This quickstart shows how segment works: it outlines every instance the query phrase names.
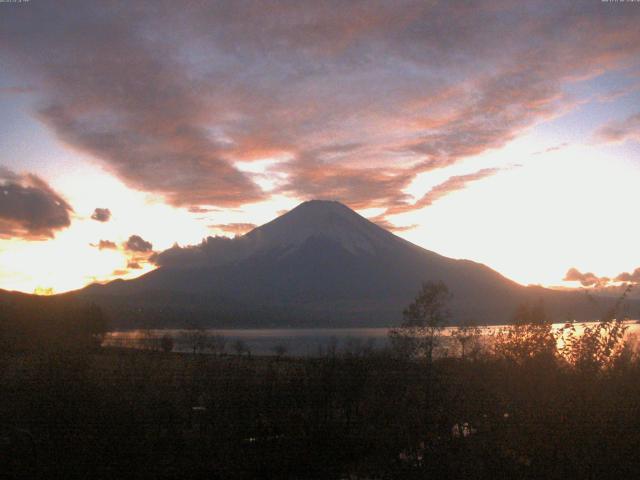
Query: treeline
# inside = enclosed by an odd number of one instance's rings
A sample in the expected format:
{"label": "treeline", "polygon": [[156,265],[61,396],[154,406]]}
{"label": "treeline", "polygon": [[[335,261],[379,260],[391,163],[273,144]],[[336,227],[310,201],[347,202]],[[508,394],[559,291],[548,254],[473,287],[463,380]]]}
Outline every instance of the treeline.
{"label": "treeline", "polygon": [[[559,328],[555,328],[541,301],[519,305],[513,315],[511,323],[490,331],[477,325],[458,326],[452,331],[445,353],[446,357],[453,345],[453,354],[463,357],[490,357],[520,364],[532,361],[554,363],[592,374],[611,367],[620,361],[629,361],[635,354],[637,339],[626,337],[628,319],[624,313],[625,301],[632,287],[628,286],[610,308],[605,311],[599,321],[581,324],[569,320]],[[415,299],[403,312],[404,319],[400,327],[389,330],[389,335],[394,354],[410,358],[425,358],[429,364],[444,342],[442,334],[450,316],[447,306],[451,296],[445,283],[426,282],[422,287]]]}
{"label": "treeline", "polygon": [[621,356],[610,365],[589,373],[554,356],[534,355],[515,358],[490,350],[463,358],[411,358],[387,352],[364,349],[341,354],[330,352],[320,358],[306,358],[196,355],[125,350],[36,352],[1,357],[0,416],[4,439],[4,470],[17,475],[25,472],[45,478],[61,477],[71,472],[86,478],[428,478],[632,478],[640,473],[640,461],[635,451],[640,439],[640,363],[633,355]]}
{"label": "treeline", "polygon": [[101,308],[94,304],[63,297],[45,297],[16,294],[0,297],[0,352],[25,352],[38,350],[61,349],[69,350],[99,348],[108,327],[108,320]]}

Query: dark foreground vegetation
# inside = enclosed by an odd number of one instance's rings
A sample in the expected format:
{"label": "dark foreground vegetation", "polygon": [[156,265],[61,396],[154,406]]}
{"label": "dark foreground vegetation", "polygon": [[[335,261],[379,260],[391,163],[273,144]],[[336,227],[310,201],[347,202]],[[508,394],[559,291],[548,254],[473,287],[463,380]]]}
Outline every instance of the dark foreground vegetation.
{"label": "dark foreground vegetation", "polygon": [[93,353],[48,352],[3,356],[1,366],[2,467],[8,475],[50,478],[72,473],[87,478],[164,478],[186,477],[229,478],[423,478],[437,475],[445,478],[606,478],[613,475],[631,478],[640,472],[640,363],[625,360],[593,376],[547,359],[533,359],[520,364],[493,357],[435,360],[432,365],[384,354],[351,355],[308,359],[169,354],[113,350]]}
{"label": "dark foreground vegetation", "polygon": [[0,466],[7,477],[44,478],[403,478],[636,478],[640,471],[640,362],[622,337],[624,325],[611,315],[582,335],[572,335],[573,325],[565,326],[562,343],[538,306],[523,307],[516,313],[513,326],[506,327],[487,344],[470,329],[459,329],[458,340],[465,353],[449,359],[437,356],[438,322],[443,322],[441,291],[426,291],[439,306],[430,310],[418,302],[405,312],[405,329],[426,329],[417,341],[403,330],[395,333],[394,349],[382,352],[359,347],[340,352],[330,351],[320,358],[254,357],[240,352],[236,355],[177,354],[172,352],[101,349],[94,344],[95,328],[81,329],[87,340],[73,346],[56,343],[27,348],[5,342],[0,361]]}

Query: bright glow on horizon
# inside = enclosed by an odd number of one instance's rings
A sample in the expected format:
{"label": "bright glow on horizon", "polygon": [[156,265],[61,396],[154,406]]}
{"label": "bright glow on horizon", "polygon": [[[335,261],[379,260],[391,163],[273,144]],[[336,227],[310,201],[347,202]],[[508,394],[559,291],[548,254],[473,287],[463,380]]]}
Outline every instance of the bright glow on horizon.
{"label": "bright glow on horizon", "polygon": [[416,228],[400,235],[413,242],[447,256],[470,259],[486,264],[512,279],[524,284],[561,285],[565,272],[572,266],[612,277],[630,269],[629,265],[640,265],[640,252],[633,246],[640,235],[640,225],[632,221],[631,206],[639,204],[640,171],[628,168],[624,162],[584,147],[568,147],[548,154],[544,158],[525,162],[522,167],[511,169],[472,185],[457,194],[448,196],[427,209],[393,217],[392,221],[399,224],[419,224]]}

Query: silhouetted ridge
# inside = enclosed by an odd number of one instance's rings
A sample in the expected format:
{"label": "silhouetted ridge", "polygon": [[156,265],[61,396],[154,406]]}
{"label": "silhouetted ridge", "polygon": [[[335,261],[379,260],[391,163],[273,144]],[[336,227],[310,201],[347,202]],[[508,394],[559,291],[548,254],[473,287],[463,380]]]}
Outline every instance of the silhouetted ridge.
{"label": "silhouetted ridge", "polygon": [[374,224],[339,202],[314,200],[303,203],[276,219],[236,238],[208,237],[201,244],[187,247],[174,247],[156,256],[160,268],[134,280],[89,287],[79,293],[112,310],[111,318],[121,319],[121,327],[138,327],[144,322],[162,326],[173,326],[198,324],[216,326],[360,326],[393,325],[400,322],[402,309],[412,300],[423,281],[443,281],[453,293],[452,310],[454,322],[472,321],[491,324],[508,322],[517,305],[525,301],[543,300],[553,319],[563,321],[569,315],[577,319],[594,319],[600,314],[583,295],[521,286],[487,267],[472,261],[450,259],[416,246]]}

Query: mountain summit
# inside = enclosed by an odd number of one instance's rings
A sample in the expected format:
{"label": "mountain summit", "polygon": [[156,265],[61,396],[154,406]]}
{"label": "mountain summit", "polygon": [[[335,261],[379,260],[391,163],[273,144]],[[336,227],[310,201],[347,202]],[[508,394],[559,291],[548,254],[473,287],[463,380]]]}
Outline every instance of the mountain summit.
{"label": "mountain summit", "polygon": [[157,255],[155,261],[159,268],[137,279],[90,286],[78,293],[110,309],[118,327],[139,327],[141,323],[159,326],[201,325],[208,326],[384,326],[400,323],[402,310],[412,300],[423,281],[444,281],[453,293],[452,309],[453,322],[473,321],[491,324],[507,322],[518,303],[542,299],[553,318],[564,319],[568,315],[581,319],[595,319],[592,303],[577,293],[552,291],[537,287],[523,287],[485,266],[472,261],[447,258],[412,244],[374,224],[339,202],[314,200],[305,202],[272,221],[236,238],[210,237],[198,245],[185,247],[176,246]]}
{"label": "mountain summit", "polygon": [[301,204],[285,214],[268,223],[249,232],[244,236],[247,241],[253,242],[258,249],[264,249],[303,245],[309,239],[315,237],[323,237],[333,240],[352,253],[373,253],[378,250],[392,247],[401,239],[367,220],[346,206],[336,201],[311,200]]}
{"label": "mountain summit", "polygon": [[340,202],[335,201],[311,200],[301,204],[281,216],[238,237],[231,239],[224,237],[208,237],[199,245],[188,247],[174,247],[157,255],[154,260],[159,266],[177,268],[198,268],[222,265],[261,255],[277,255],[281,257],[293,254],[310,242],[328,242],[354,255],[376,255],[395,248],[405,248],[411,244],[364,218]]}

